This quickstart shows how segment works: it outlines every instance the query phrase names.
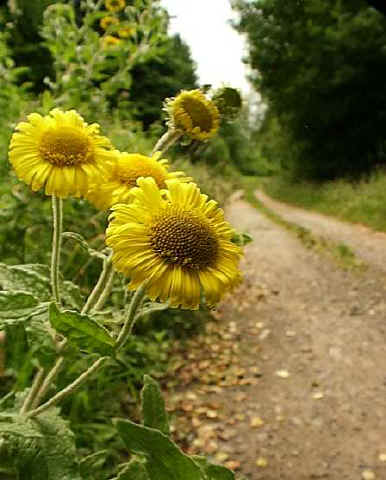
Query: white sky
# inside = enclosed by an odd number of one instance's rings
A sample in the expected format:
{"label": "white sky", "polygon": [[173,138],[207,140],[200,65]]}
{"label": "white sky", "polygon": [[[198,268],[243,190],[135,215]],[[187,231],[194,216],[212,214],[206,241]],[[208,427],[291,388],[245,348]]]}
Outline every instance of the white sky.
{"label": "white sky", "polygon": [[242,90],[246,95],[250,89],[246,79],[247,67],[241,62],[245,52],[245,44],[243,39],[229,24],[229,20],[235,17],[235,12],[232,11],[229,0],[161,0],[161,4],[166,8],[172,17],[170,25],[170,33],[179,33],[191,49],[193,59],[197,64],[197,71],[201,84],[211,84],[216,87],[224,82]]}

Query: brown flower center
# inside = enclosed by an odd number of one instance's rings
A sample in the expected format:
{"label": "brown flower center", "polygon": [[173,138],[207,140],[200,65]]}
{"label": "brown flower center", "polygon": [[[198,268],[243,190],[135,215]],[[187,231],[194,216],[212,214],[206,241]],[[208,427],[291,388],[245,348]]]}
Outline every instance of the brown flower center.
{"label": "brown flower center", "polygon": [[72,127],[63,127],[55,129],[51,129],[44,133],[40,142],[39,149],[40,153],[44,159],[46,161],[57,167],[74,166],[92,161],[93,157],[93,149],[87,136],[83,133]]}
{"label": "brown flower center", "polygon": [[153,251],[161,257],[168,263],[176,264],[186,268],[199,270],[213,265],[217,257],[219,245],[215,234],[212,228],[205,218],[190,211],[185,211],[175,207],[170,207],[166,209],[155,218],[150,229],[150,240]]}
{"label": "brown flower center", "polygon": [[198,99],[193,97],[185,97],[182,102],[182,107],[190,118],[192,122],[193,127],[199,127],[201,131],[206,132],[210,132],[213,126],[212,116],[206,105]]}

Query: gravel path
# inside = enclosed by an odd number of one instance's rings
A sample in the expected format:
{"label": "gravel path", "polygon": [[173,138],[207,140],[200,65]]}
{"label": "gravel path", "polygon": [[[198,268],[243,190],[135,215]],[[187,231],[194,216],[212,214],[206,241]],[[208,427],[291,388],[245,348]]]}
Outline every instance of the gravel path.
{"label": "gravel path", "polygon": [[171,376],[171,385],[176,385],[177,393],[169,402],[176,419],[176,436],[190,453],[203,453],[245,475],[250,480],[386,480],[386,285],[384,272],[372,263],[384,257],[384,237],[361,227],[341,223],[335,220],[273,202],[259,194],[267,205],[288,220],[300,223],[319,235],[328,233],[335,242],[348,242],[359,256],[363,250],[369,266],[364,272],[342,270],[329,258],[305,247],[293,234],[273,223],[257,210],[236,196],[227,212],[228,219],[239,229],[253,234],[254,242],[247,246],[243,266],[245,281],[238,292],[224,301],[217,313],[217,322],[208,326],[206,335],[192,340],[178,352],[182,359]]}
{"label": "gravel path", "polygon": [[374,231],[363,225],[346,223],[325,215],[305,210],[282,203],[269,197],[263,192],[259,190],[255,192],[257,198],[266,206],[277,213],[286,220],[311,230],[312,232],[316,234],[332,240],[336,243],[343,243],[350,247],[358,257],[360,257],[366,263],[386,271],[386,233]]}

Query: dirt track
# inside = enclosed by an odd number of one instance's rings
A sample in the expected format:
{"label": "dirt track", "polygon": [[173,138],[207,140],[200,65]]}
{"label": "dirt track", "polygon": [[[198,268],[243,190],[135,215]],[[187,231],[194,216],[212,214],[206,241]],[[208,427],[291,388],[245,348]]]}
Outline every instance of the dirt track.
{"label": "dirt track", "polygon": [[[372,264],[364,273],[344,271],[327,258],[307,249],[290,233],[273,223],[243,200],[235,200],[228,210],[228,218],[236,227],[253,234],[254,242],[247,247],[243,265],[246,281],[236,298],[228,299],[220,309],[221,328],[236,331],[238,366],[241,380],[251,372],[256,373],[254,382],[230,382],[228,386],[211,393],[198,382],[189,385],[190,398],[205,397],[205,401],[214,403],[219,412],[218,423],[215,418],[206,420],[215,432],[214,458],[240,462],[239,471],[252,480],[296,480],[321,479],[346,480],[367,479],[386,480],[386,280],[384,271]],[[345,236],[351,227],[351,236],[355,238],[358,227],[344,224]],[[221,433],[223,421],[232,429],[232,436]],[[280,214],[290,216],[292,209],[280,204]],[[319,215],[314,216],[315,229],[319,228]],[[210,452],[209,446],[200,444],[204,453]],[[196,420],[198,430],[203,428],[200,420]],[[379,235],[362,230],[363,235]],[[201,350],[200,357],[205,359],[205,351]],[[256,297],[256,289],[264,293]],[[314,214],[305,211],[308,219]],[[211,360],[205,370],[211,370]],[[336,242],[345,238],[333,237]]]}

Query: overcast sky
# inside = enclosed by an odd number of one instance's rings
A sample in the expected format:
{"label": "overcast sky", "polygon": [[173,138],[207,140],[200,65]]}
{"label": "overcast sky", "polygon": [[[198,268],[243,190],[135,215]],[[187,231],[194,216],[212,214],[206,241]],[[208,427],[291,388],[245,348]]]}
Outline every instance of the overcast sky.
{"label": "overcast sky", "polygon": [[208,83],[217,86],[224,82],[241,89],[245,94],[250,90],[246,77],[246,67],[242,62],[242,58],[245,53],[245,45],[243,39],[229,24],[230,19],[235,18],[235,14],[231,8],[229,0],[161,0],[161,4],[166,8],[171,16],[171,33],[180,33],[182,37],[191,48],[192,56],[197,65],[197,71],[201,84]]}

